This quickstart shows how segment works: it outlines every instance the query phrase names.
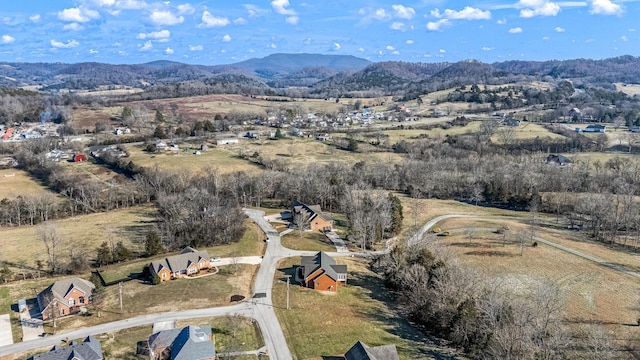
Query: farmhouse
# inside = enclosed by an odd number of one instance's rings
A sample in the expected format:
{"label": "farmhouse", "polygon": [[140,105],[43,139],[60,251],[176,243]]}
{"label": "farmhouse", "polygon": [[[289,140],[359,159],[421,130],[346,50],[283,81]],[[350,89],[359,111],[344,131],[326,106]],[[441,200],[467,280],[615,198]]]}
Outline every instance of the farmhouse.
{"label": "farmhouse", "polygon": [[87,160],[86,156],[82,154],[75,154],[72,159],[72,162],[86,162]]}
{"label": "farmhouse", "polygon": [[606,131],[606,125],[588,125],[583,131],[582,129],[583,132],[598,133],[605,133]]}
{"label": "farmhouse", "polygon": [[337,265],[334,259],[322,251],[313,256],[303,256],[301,260],[301,265],[298,271],[297,278],[304,283],[306,287],[317,290],[337,291],[338,286],[346,284],[347,278],[347,265]]}
{"label": "farmhouse", "polygon": [[212,337],[212,330],[210,325],[203,325],[199,326],[187,326],[183,328],[159,331],[151,335],[148,340],[150,357],[153,360],[212,360],[216,358],[215,347]]}
{"label": "farmhouse", "polygon": [[208,269],[210,266],[210,257],[206,251],[199,251],[188,246],[187,248],[183,249],[180,254],[172,256],[156,261],[152,261],[149,267],[152,278],[153,277],[157,276],[161,282],[194,274],[204,269]]}
{"label": "farmhouse", "polygon": [[58,346],[54,346],[49,352],[33,356],[31,360],[68,360],[66,359],[75,360],[103,360],[104,358],[99,340],[98,340],[92,336],[88,336],[83,342],[72,341],[68,346],[64,347]]}
{"label": "farmhouse", "polygon": [[376,347],[370,347],[359,340],[345,353],[343,357],[337,357],[337,359],[352,360],[399,360],[399,358],[396,347],[394,344],[378,346]]}
{"label": "farmhouse", "polygon": [[571,165],[573,162],[569,159],[562,155],[558,155],[552,154],[548,156],[547,155],[546,163],[550,165],[561,165],[559,166]]}
{"label": "farmhouse", "polygon": [[315,205],[309,206],[297,201],[293,203],[291,209],[291,213],[294,220],[297,217],[302,217],[308,225],[312,231],[331,231],[332,229],[333,222],[331,218],[331,215],[323,213],[319,205]]}
{"label": "farmhouse", "polygon": [[55,282],[37,295],[37,300],[43,320],[47,320],[53,317],[64,316],[78,312],[90,302],[93,290],[96,286],[89,281],[79,278],[70,278]]}
{"label": "farmhouse", "polygon": [[505,126],[509,126],[516,127],[520,126],[521,123],[520,120],[514,119],[507,119],[503,121],[503,123]]}

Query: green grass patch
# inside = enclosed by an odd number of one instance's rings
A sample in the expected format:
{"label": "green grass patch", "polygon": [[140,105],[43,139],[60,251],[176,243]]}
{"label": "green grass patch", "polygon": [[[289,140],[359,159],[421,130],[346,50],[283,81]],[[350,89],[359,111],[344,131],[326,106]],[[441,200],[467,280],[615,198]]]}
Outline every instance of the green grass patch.
{"label": "green grass patch", "polygon": [[120,264],[115,264],[103,267],[99,269],[102,276],[103,280],[107,283],[114,281],[125,279],[138,273],[142,273],[144,269],[151,261],[147,259],[139,259],[134,261],[126,263]]}
{"label": "green grass patch", "polygon": [[231,244],[221,245],[204,248],[203,250],[207,250],[208,254],[212,257],[253,256],[258,256],[263,254],[264,252],[265,243],[263,242],[264,234],[257,225],[247,218],[245,221],[245,226],[246,230],[239,242]]}
{"label": "green grass patch", "polygon": [[[285,272],[277,272],[273,290],[273,299],[275,309],[294,359],[303,359],[336,355],[346,352],[358,339],[372,346],[395,344],[401,359],[437,358],[446,353],[450,355],[452,351],[437,346],[431,342],[429,338],[415,329],[403,318],[388,307],[393,300],[385,289],[381,278],[369,270],[364,260],[337,258],[338,264],[347,264],[349,268],[349,276],[348,285],[338,289],[337,293],[324,293],[306,289],[293,285],[290,290],[290,310],[286,310],[286,287],[282,279]],[[279,262],[279,268],[290,274],[292,265],[300,263],[300,258],[290,258]]]}
{"label": "green grass patch", "polygon": [[318,232],[303,232],[303,236],[301,238],[298,229],[280,238],[282,241],[282,245],[290,249],[297,250],[322,251],[335,251],[336,249],[332,242],[323,234]]}

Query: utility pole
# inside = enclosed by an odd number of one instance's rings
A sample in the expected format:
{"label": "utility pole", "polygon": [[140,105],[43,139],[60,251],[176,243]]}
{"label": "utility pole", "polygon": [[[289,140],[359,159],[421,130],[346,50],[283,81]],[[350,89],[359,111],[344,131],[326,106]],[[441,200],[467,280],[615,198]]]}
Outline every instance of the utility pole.
{"label": "utility pole", "polygon": [[119,296],[120,314],[124,313],[123,312],[123,305],[122,301],[123,289],[123,283],[121,282],[119,282]]}
{"label": "utility pole", "polygon": [[287,283],[286,300],[286,309],[289,310],[290,308],[289,303],[290,296],[289,298],[290,281],[291,275],[285,275],[287,279]]}
{"label": "utility pole", "polygon": [[56,323],[57,301],[56,303],[55,299],[52,303],[52,311],[53,327],[53,331],[52,331],[55,335]]}

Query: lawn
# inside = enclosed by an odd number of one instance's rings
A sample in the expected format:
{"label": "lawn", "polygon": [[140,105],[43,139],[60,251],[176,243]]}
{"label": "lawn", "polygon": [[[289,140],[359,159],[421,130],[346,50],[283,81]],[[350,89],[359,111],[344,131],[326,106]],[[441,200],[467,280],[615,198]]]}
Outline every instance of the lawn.
{"label": "lawn", "polygon": [[430,130],[420,129],[404,129],[398,128],[391,130],[386,130],[382,133],[389,136],[389,140],[390,144],[394,144],[402,140],[409,141],[409,142],[414,141],[420,136],[428,136],[430,139],[438,136],[443,137],[447,135],[456,135],[477,132],[482,122],[480,121],[471,121],[465,126],[454,126],[448,129],[436,128]]}
{"label": "lawn", "polygon": [[[237,171],[257,172],[261,171],[261,167],[251,162],[238,157],[238,152],[226,149],[210,147],[209,150],[201,151],[200,156],[192,153],[199,148],[201,144],[192,144],[186,143],[180,144],[180,148],[189,147],[191,150],[184,152],[182,150],[173,152],[165,151],[161,153],[154,154],[143,151],[142,146],[126,146],[130,154],[129,160],[138,165],[146,167],[157,167],[161,169],[176,171],[188,171],[192,173],[201,173],[209,169],[216,169],[221,173],[227,173]],[[246,146],[245,140],[241,140],[241,144],[238,148]]]}
{"label": "lawn", "polygon": [[61,167],[70,173],[78,175],[85,178],[90,178],[105,183],[111,182],[112,183],[118,183],[128,181],[124,175],[115,172],[104,166],[97,164],[90,159],[89,161],[76,163],[65,161],[58,162]]}
{"label": "lawn", "polygon": [[[557,139],[564,138],[564,136],[553,132],[547,129],[543,126],[538,124],[527,122],[522,122],[520,126],[508,128],[514,130],[514,135],[515,139],[533,139],[539,137],[549,137],[553,139]],[[491,137],[493,142],[501,143],[500,136],[496,134]],[[498,128],[497,130],[498,132],[503,128]]]}
{"label": "lawn", "polygon": [[231,244],[213,246],[211,247],[203,248],[203,250],[207,250],[211,257],[257,256],[264,254],[264,249],[266,245],[262,240],[264,238],[264,234],[256,224],[250,220],[246,218],[245,223],[246,232],[245,233],[239,242]]}
{"label": "lawn", "polygon": [[323,251],[327,252],[336,251],[336,249],[332,242],[323,234],[319,232],[314,232],[304,231],[302,237],[300,237],[299,231],[296,230],[280,238],[282,239],[282,245],[290,249],[297,250],[319,251]]}
{"label": "lawn", "polygon": [[[92,259],[95,255],[95,249],[103,242],[108,240],[109,236],[113,237],[114,242],[122,241],[128,248],[135,252],[141,252],[144,248],[144,241],[147,231],[151,229],[155,220],[154,215],[155,210],[151,207],[142,206],[115,210],[108,212],[77,216],[60,220],[51,221],[55,226],[55,230],[61,242],[58,248],[58,253],[61,258],[73,251],[83,251]],[[46,262],[46,250],[43,242],[39,240],[38,233],[42,227],[38,225],[0,229],[0,246],[2,250],[0,260],[8,262],[11,267],[21,271],[37,271],[36,260]]]}
{"label": "lawn", "polygon": [[36,196],[45,193],[56,195],[47,189],[47,188],[36,181],[26,172],[18,169],[5,169],[0,171],[0,200],[5,198],[9,199],[13,199],[19,196]]}
{"label": "lawn", "polygon": [[356,341],[360,340],[371,346],[395,344],[402,359],[430,359],[444,354],[451,355],[451,350],[436,346],[432,340],[412,327],[405,319],[388,306],[392,303],[392,299],[386,291],[381,278],[367,269],[367,264],[362,260],[338,258],[337,263],[349,265],[349,285],[339,288],[337,293],[324,293],[303,289],[295,285],[291,286],[290,297],[291,310],[286,310],[286,286],[283,281],[285,272],[291,273],[291,266],[300,262],[300,258],[289,258],[281,261],[274,280],[273,297],[275,309],[294,359],[316,358],[341,354],[348,350]]}

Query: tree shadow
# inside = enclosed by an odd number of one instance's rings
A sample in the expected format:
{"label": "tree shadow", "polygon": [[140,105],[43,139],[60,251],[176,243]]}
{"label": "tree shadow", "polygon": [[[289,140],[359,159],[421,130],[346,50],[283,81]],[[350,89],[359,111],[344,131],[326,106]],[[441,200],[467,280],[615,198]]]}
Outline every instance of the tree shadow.
{"label": "tree shadow", "polygon": [[360,296],[365,300],[373,299],[384,303],[389,311],[381,311],[373,307],[363,307],[359,310],[362,315],[375,321],[388,325],[387,330],[389,333],[411,342],[407,350],[411,352],[411,358],[423,357],[446,360],[458,359],[459,356],[454,349],[446,349],[447,344],[444,340],[437,338],[425,333],[418,327],[410,322],[402,312],[398,305],[397,297],[385,288],[384,280],[379,277],[366,274],[358,273],[350,276],[347,285],[356,286],[366,290]]}
{"label": "tree shadow", "polygon": [[278,274],[278,280],[282,282],[287,282],[287,277],[290,277],[290,280],[292,284],[299,284],[301,279],[300,279],[298,275],[300,267],[299,265],[293,265],[290,267],[284,268],[280,268],[276,269],[282,274]]}
{"label": "tree shadow", "polygon": [[483,256],[504,257],[511,257],[520,256],[516,254],[499,251],[494,250],[492,251],[488,250],[486,251],[470,251],[465,253],[465,255]]}

